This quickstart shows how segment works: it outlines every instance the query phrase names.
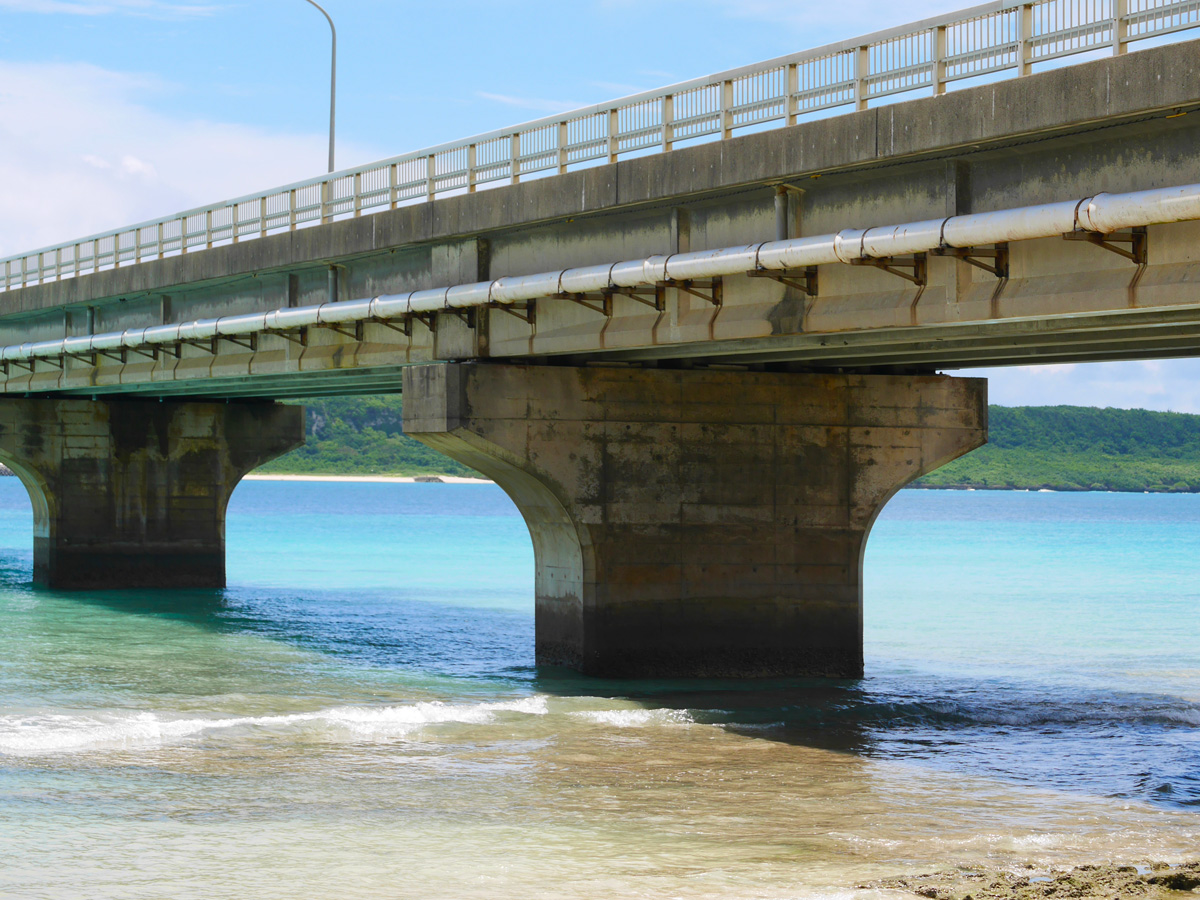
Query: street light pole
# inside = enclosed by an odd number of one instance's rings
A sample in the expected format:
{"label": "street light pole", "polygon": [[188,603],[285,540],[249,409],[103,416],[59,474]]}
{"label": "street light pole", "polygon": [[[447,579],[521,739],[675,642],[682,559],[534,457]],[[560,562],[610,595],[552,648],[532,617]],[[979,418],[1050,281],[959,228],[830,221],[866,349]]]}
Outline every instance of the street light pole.
{"label": "street light pole", "polygon": [[336,29],[332,19],[323,7],[313,0],[305,0],[323,14],[331,28],[332,40],[331,65],[330,110],[328,172],[333,172],[335,167],[335,125],[336,103],[336,68],[337,50]]}

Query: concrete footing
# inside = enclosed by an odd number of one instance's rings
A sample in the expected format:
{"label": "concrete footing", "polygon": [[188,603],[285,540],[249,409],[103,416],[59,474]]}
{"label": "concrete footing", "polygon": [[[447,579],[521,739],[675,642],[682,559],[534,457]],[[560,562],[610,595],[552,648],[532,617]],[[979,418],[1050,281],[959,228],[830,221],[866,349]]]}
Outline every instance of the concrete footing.
{"label": "concrete footing", "polygon": [[63,589],[138,587],[222,587],[225,583],[224,527],[226,503],[243,474],[304,441],[304,408],[263,403],[156,402],[135,400],[25,399],[0,399],[0,459],[13,470],[29,490],[34,510],[34,582]]}
{"label": "concrete footing", "polygon": [[622,677],[822,675],[852,677],[862,674],[862,561],[867,534],[882,505],[904,484],[986,442],[986,381],[938,376],[874,376],[469,364],[410,367],[404,377],[405,433],[493,478],[513,498],[529,525],[536,557],[536,635],[538,663],[571,666],[589,674]]}

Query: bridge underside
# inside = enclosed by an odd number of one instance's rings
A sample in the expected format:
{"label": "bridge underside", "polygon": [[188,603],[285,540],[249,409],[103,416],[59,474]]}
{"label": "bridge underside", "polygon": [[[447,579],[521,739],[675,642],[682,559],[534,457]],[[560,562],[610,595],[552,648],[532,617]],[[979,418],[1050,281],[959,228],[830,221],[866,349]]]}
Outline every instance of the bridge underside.
{"label": "bridge underside", "polygon": [[[1200,56],[1192,42],[996,84],[382,212],[7,291],[0,321],[0,346],[88,338],[86,353],[12,357],[0,365],[0,452],[34,496],[40,581],[74,587],[220,583],[223,578],[223,505],[241,473],[300,440],[300,414],[266,403],[277,398],[404,391],[407,432],[494,478],[513,497],[530,527],[536,555],[538,659],[605,675],[860,674],[862,550],[876,513],[899,486],[984,442],[986,429],[985,384],[934,374],[952,368],[1190,356],[1200,353],[1200,222],[1157,219],[1119,234],[1070,232],[945,253],[940,245],[912,257],[824,264],[780,277],[738,270],[705,284],[664,281],[635,291],[543,296],[507,308],[427,309],[384,320],[310,319],[304,328],[141,345],[138,331],[239,316],[346,309],[349,301],[794,238],[1200,182]],[[98,353],[89,336],[115,335]]]}
{"label": "bridge underside", "polygon": [[[885,328],[838,333],[795,334],[670,345],[659,344],[595,354],[566,353],[536,357],[531,361],[552,366],[590,364],[675,369],[736,366],[758,371],[923,374],[960,368],[1190,357],[1200,354],[1200,307],[1123,310],[992,322]],[[234,345],[207,356],[139,361],[134,357],[117,367],[51,369],[42,363],[34,373],[12,374],[10,380],[24,384],[24,394],[89,397],[144,396],[185,399],[279,399],[400,392],[406,368],[430,361],[431,354],[415,352],[411,343],[396,344],[381,326],[369,326],[363,342],[335,333],[321,351],[303,354],[286,347],[266,349],[270,336],[260,339],[261,350],[246,353]],[[1180,291],[1200,292],[1200,281],[1177,286]]]}
{"label": "bridge underside", "polygon": [[[404,370],[405,432],[495,479],[512,497],[530,528],[536,559],[537,661],[616,677],[821,675],[851,677],[862,674],[862,559],[867,534],[882,505],[905,483],[985,442],[986,382],[927,375],[852,375],[491,364],[415,365]],[[0,458],[21,478],[34,502],[34,581],[61,590],[224,585],[224,514],[229,495],[246,471],[303,442],[303,409],[257,401],[159,401],[135,398],[0,398]]]}

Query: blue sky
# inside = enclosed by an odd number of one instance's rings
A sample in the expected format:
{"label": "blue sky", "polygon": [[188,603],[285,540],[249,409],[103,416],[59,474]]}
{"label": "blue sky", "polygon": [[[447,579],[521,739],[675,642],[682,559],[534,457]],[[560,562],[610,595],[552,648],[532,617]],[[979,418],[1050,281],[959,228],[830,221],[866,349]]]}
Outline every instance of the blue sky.
{"label": "blue sky", "polygon": [[[841,6],[851,19],[819,15],[807,24],[800,12],[813,5],[763,0],[735,3],[706,0],[577,0],[573,2],[446,0],[438,4],[393,0],[327,0],[339,33],[339,130],[352,148],[385,156],[800,49],[957,7],[955,2],[920,2],[907,7],[853,0]],[[146,80],[138,101],[161,113],[248,124],[280,132],[321,131],[327,122],[328,26],[318,12],[301,0],[256,0],[252,2],[129,0],[0,0],[0,59],[28,63],[88,63],[104,70],[139,74]],[[363,162],[350,153],[341,163]]]}
{"label": "blue sky", "polygon": [[[0,185],[0,256],[318,174],[325,168],[328,115],[328,25],[304,0],[0,0]],[[578,0],[574,2],[445,0],[437,4],[384,0],[326,0],[339,36],[338,165],[350,166],[590,103],[958,9],[961,2],[854,0],[826,4],[779,0]],[[1180,361],[1048,367],[987,372],[995,402],[1118,405],[1200,412],[1200,361]]]}

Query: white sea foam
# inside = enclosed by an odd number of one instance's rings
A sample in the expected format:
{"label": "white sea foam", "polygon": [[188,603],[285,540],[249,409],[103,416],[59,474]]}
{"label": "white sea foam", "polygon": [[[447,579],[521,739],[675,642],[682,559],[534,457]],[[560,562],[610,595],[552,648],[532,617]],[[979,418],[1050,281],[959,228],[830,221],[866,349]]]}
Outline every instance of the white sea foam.
{"label": "white sea foam", "polygon": [[1000,850],[1010,852],[1025,853],[1057,849],[1067,843],[1063,834],[1041,833],[1018,835],[1001,832],[983,832],[963,840],[946,841],[953,846],[979,848],[984,848],[990,851]]}
{"label": "white sea foam", "polygon": [[311,712],[282,715],[219,717],[186,717],[167,713],[118,711],[82,714],[52,713],[0,716],[0,754],[20,755],[118,749],[155,746],[213,732],[241,730],[297,732],[323,740],[366,741],[402,737],[426,727],[444,724],[478,725],[492,723],[500,713],[543,715],[547,712],[545,697],[536,696],[512,701],[470,704],[450,704],[431,702],[379,707],[349,706]]}
{"label": "white sea foam", "polygon": [[572,712],[571,716],[594,723],[620,728],[659,726],[689,725],[694,724],[694,720],[688,711],[671,709],[619,709],[615,710],[593,710]]}
{"label": "white sea foam", "polygon": [[1165,710],[1161,713],[1162,717],[1168,721],[1187,725],[1200,726],[1200,708],[1193,704],[1189,704],[1188,706]]}

